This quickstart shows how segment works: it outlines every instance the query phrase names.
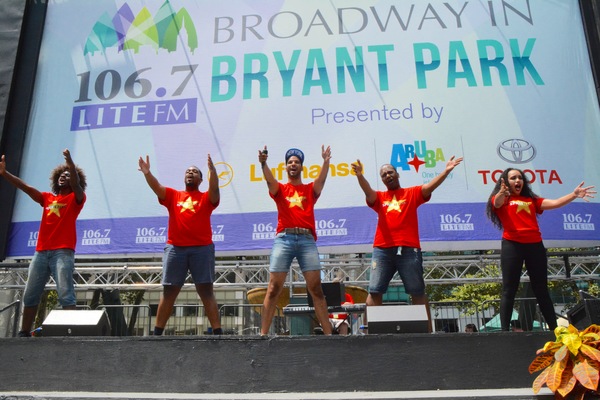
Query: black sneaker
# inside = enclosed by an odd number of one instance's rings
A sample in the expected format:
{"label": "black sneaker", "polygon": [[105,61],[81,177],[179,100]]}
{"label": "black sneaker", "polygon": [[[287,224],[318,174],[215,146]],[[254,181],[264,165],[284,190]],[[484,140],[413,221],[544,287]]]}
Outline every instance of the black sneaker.
{"label": "black sneaker", "polygon": [[18,333],[18,337],[30,337],[32,336],[30,332],[24,331],[19,331]]}

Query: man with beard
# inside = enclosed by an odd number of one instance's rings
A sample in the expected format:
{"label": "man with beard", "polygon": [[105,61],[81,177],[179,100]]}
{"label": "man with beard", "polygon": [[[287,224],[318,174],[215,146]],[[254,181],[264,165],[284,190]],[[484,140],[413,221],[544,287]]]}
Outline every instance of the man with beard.
{"label": "man with beard", "polygon": [[410,295],[412,304],[419,305],[425,305],[429,322],[429,328],[431,332],[431,321],[423,274],[422,258],[419,234],[417,208],[421,205],[430,200],[432,192],[440,186],[454,168],[462,162],[462,157],[455,159],[453,155],[448,162],[444,171],[426,184],[402,189],[399,182],[399,174],[391,164],[384,164],[380,169],[380,176],[388,191],[374,191],[363,175],[363,167],[360,160],[352,164],[352,168],[365,195],[367,204],[378,214],[378,222],[373,245],[372,266],[370,277],[369,292],[366,302],[367,306],[381,305],[383,301],[383,296],[387,291],[390,282],[397,271],[403,283],[406,293]]}
{"label": "man with beard", "polygon": [[29,266],[28,277],[23,297],[24,306],[21,329],[18,337],[31,337],[31,330],[42,294],[50,276],[54,277],[59,302],[63,309],[76,309],[76,300],[73,280],[74,264],[74,256],[77,239],[76,228],[76,220],[86,201],[85,189],[86,185],[86,178],[82,169],[75,165],[67,148],[63,152],[65,163],[55,167],[50,176],[52,193],[39,191],[6,170],[5,155],[0,158],[0,174],[10,183],[27,194],[44,208],[37,239],[36,250]]}
{"label": "man with beard", "polygon": [[151,174],[149,157],[139,159],[139,169],[144,175],[147,183],[157,196],[160,204],[166,207],[169,213],[168,237],[163,256],[163,275],[162,279],[163,291],[158,307],[154,331],[154,335],[161,335],[172,312],[175,301],[185,281],[188,271],[190,272],[195,284],[196,290],[202,301],[208,319],[215,335],[222,333],[217,304],[213,288],[215,273],[215,251],[212,239],[212,231],[210,218],[213,211],[219,205],[220,197],[217,173],[209,153],[208,157],[209,187],[207,192],[202,192],[198,189],[202,181],[202,173],[198,167],[192,165],[186,170],[184,180],[186,188],[183,192],[164,186]]}
{"label": "man with beard", "polygon": [[288,150],[285,155],[286,170],[288,177],[288,181],[285,185],[277,181],[267,163],[268,153],[266,145],[263,150],[258,150],[258,157],[271,198],[275,201],[278,212],[278,222],[275,239],[270,258],[270,279],[263,305],[261,331],[261,335],[268,335],[279,296],[283,289],[284,283],[293,259],[296,258],[303,274],[308,292],[313,298],[316,317],[321,325],[324,334],[329,335],[333,332],[328,317],[328,312],[325,297],[322,290],[320,273],[321,267],[316,241],[317,240],[315,223],[314,206],[322,191],[328,174],[331,152],[330,147],[322,148],[323,165],[315,181],[307,184],[302,183],[304,155],[301,150],[294,148]]}

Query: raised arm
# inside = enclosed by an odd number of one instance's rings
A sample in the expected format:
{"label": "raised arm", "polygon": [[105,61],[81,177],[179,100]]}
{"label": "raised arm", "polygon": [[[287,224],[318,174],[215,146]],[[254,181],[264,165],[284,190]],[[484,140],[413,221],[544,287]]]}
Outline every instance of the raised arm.
{"label": "raised arm", "polygon": [[453,169],[463,161],[463,157],[456,159],[453,155],[448,162],[444,171],[439,175],[438,175],[430,181],[422,186],[422,194],[424,198],[428,198],[436,188],[440,186],[444,181]]}
{"label": "raised arm", "polygon": [[352,169],[356,176],[359,184],[365,195],[367,204],[372,205],[375,201],[377,197],[376,191],[372,189],[369,183],[366,179],[363,174],[363,166],[360,160],[358,158],[356,162],[351,164]]}
{"label": "raised arm", "polygon": [[10,183],[17,188],[23,191],[28,195],[36,202],[43,206],[43,196],[41,192],[25,183],[23,180],[12,174],[6,170],[6,164],[5,157],[3,154],[0,159],[0,176],[2,176]]}
{"label": "raised arm", "polygon": [[331,156],[331,150],[329,145],[326,149],[322,144],[322,154],[323,162],[322,167],[317,177],[314,182],[313,188],[315,199],[319,197],[324,187],[326,179],[328,175],[329,168]]}
{"label": "raised arm", "polygon": [[64,158],[69,170],[70,176],[69,182],[70,186],[73,191],[75,195],[76,201],[79,205],[83,202],[84,198],[84,189],[82,188],[80,178],[73,160],[68,149],[64,149],[63,154]]}
{"label": "raised arm", "polygon": [[557,199],[545,199],[542,201],[541,208],[543,210],[549,210],[559,208],[568,204],[577,198],[581,198],[588,202],[588,198],[594,198],[597,191],[593,190],[596,186],[591,186],[583,187],[584,183],[585,182],[581,182],[572,192],[568,194]]}
{"label": "raised arm", "polygon": [[278,192],[279,188],[279,184],[277,180],[276,180],[267,164],[268,154],[268,150],[266,144],[263,150],[258,150],[258,160],[261,165],[261,169],[263,173],[263,176],[267,184],[270,194],[274,197]]}
{"label": "raised arm", "polygon": [[209,188],[208,190],[210,202],[215,206],[219,204],[220,200],[220,194],[218,181],[218,177],[216,169],[212,161],[210,154],[208,154],[208,159],[207,163],[209,172]]}
{"label": "raised arm", "polygon": [[504,205],[506,201],[510,196],[510,191],[509,187],[505,183],[503,178],[501,178],[500,188],[497,194],[495,195],[494,200],[494,205],[493,203],[494,208],[499,208],[503,205]]}
{"label": "raised arm", "polygon": [[145,161],[141,156],[138,161],[139,165],[139,170],[143,173],[147,183],[157,196],[159,200],[163,201],[166,197],[166,188],[160,184],[156,177],[154,177],[150,170],[150,165],[149,156],[147,155]]}

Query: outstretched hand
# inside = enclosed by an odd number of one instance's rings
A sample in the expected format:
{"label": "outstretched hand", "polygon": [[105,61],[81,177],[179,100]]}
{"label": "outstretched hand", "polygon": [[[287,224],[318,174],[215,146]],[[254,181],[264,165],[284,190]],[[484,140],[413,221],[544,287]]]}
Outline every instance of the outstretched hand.
{"label": "outstretched hand", "polygon": [[598,192],[594,190],[595,186],[591,186],[583,187],[584,183],[583,180],[574,190],[573,192],[577,198],[581,198],[585,200],[587,202],[589,202],[588,198],[594,198],[594,196]]}
{"label": "outstretched hand", "polygon": [[506,195],[504,196],[509,197],[510,195],[510,190],[508,186],[506,184],[503,177],[502,179],[501,177],[500,189],[498,193],[501,194]]}
{"label": "outstretched hand", "polygon": [[362,175],[363,173],[363,166],[360,160],[358,158],[357,161],[355,163],[351,163],[351,167],[356,176]]}
{"label": "outstretched hand", "polygon": [[258,150],[258,159],[261,165],[264,165],[266,162],[268,158],[268,153],[267,146],[265,145],[263,150]]}
{"label": "outstretched hand", "polygon": [[450,172],[451,171],[458,165],[463,161],[463,157],[460,157],[455,159],[455,156],[452,156],[447,163],[446,167],[446,171]]}
{"label": "outstretched hand", "polygon": [[326,162],[330,161],[331,157],[331,150],[330,146],[327,146],[326,150],[323,144],[322,146],[322,157],[325,162]]}
{"label": "outstretched hand", "polygon": [[144,160],[140,155],[138,163],[140,165],[139,166],[138,170],[142,172],[145,176],[146,175],[150,172],[150,162],[149,157],[147,154],[145,162]]}
{"label": "outstretched hand", "polygon": [[63,155],[66,163],[68,164],[72,164],[73,162],[70,152],[68,149],[64,149],[66,150],[63,150]]}
{"label": "outstretched hand", "polygon": [[211,157],[210,154],[211,153],[208,153],[207,162],[208,169],[211,171],[215,171],[216,170]]}

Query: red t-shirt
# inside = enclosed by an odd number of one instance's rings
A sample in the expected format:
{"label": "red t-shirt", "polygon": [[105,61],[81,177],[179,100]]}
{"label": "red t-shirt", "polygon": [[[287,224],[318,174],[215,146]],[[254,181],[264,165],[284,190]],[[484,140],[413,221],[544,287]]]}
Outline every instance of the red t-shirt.
{"label": "red t-shirt", "polygon": [[276,232],[280,233],[286,228],[292,228],[296,227],[310,229],[316,241],[317,239],[315,226],[314,205],[318,199],[314,195],[314,182],[310,182],[312,183],[295,186],[289,183],[285,184],[279,183],[278,193],[274,196],[270,194],[276,204],[278,212],[278,224]]}
{"label": "red t-shirt", "polygon": [[407,188],[401,188],[394,190],[389,190],[384,192],[378,191],[374,204],[369,205],[378,215],[378,222],[373,246],[385,248],[401,246],[420,248],[417,208],[429,200],[430,198],[425,199],[422,194],[422,186],[416,186]]}
{"label": "red t-shirt", "polygon": [[[511,195],[505,203],[499,208],[493,208],[502,223],[503,229],[503,238],[522,243],[537,243],[543,240],[542,238],[537,219],[537,214],[542,214],[541,205],[545,198],[535,198]],[[495,195],[491,201],[494,202]]]}
{"label": "red t-shirt", "polygon": [[213,205],[210,201],[208,192],[192,191],[194,192],[178,191],[171,188],[166,188],[166,196],[163,201],[159,200],[159,203],[166,207],[169,213],[168,239],[167,243],[176,246],[202,246],[212,244],[212,230],[210,218],[212,212],[218,205]]}
{"label": "red t-shirt", "polygon": [[78,204],[74,192],[64,195],[57,195],[47,192],[42,192],[43,200],[43,212],[39,230],[36,251],[40,251],[62,249],[70,249],[75,250],[77,241],[76,226],[76,220],[85,203],[86,199],[85,193],[82,203]]}

